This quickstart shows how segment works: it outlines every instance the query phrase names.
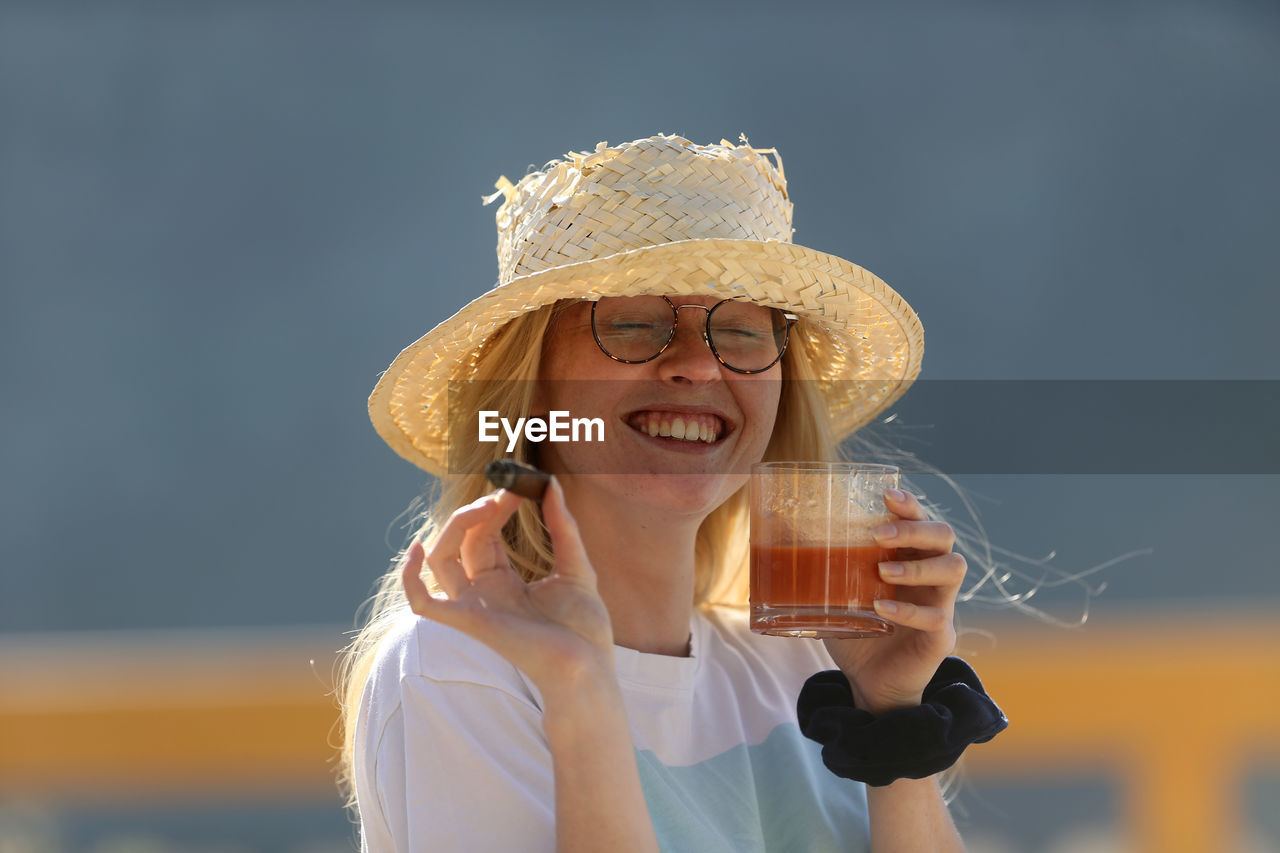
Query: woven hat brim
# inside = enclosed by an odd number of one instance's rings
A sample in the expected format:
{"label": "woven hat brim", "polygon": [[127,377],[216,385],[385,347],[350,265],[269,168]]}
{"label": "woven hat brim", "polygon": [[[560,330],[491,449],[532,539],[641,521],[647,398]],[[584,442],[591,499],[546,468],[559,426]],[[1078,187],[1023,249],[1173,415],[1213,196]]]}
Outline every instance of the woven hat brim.
{"label": "woven hat brim", "polygon": [[473,357],[481,343],[513,318],[564,299],[596,299],[610,295],[696,294],[748,299],[787,310],[812,321],[815,333],[805,342],[830,412],[834,433],[842,440],[896,401],[919,375],[923,353],[923,330],[916,314],[901,296],[871,272],[840,258],[790,243],[724,239],[702,239],[659,244],[527,274],[487,291],[404,349],[380,378],[369,400],[370,417],[379,435],[403,458],[437,476],[446,472],[448,444],[447,386],[451,380],[470,378]]}

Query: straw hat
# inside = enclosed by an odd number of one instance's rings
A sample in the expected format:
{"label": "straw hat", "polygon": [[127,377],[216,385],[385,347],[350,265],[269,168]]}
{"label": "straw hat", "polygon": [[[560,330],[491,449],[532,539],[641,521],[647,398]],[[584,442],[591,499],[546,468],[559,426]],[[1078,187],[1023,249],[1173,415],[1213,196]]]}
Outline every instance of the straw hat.
{"label": "straw hat", "polygon": [[402,351],[379,380],[368,403],[377,433],[402,457],[436,475],[446,470],[448,435],[446,393],[449,381],[468,379],[485,341],[512,318],[562,299],[596,299],[608,295],[697,294],[746,299],[792,312],[809,321],[808,332],[794,329],[791,346],[806,346],[826,397],[837,438],[845,438],[899,398],[920,372],[924,337],[919,319],[904,299],[872,273],[837,257],[792,244],[792,209],[778,152],[729,143],[701,146],[675,135],[661,135],[611,147],[602,141],[592,153],[573,152],[512,184],[504,176],[496,185],[505,202],[497,210],[499,283]]}

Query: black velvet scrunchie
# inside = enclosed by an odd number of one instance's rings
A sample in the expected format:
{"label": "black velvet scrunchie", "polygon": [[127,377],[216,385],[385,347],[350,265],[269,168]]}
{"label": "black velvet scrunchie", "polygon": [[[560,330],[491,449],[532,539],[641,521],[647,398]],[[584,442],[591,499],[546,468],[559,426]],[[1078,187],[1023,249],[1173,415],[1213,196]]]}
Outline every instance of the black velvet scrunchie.
{"label": "black velvet scrunchie", "polygon": [[951,766],[970,743],[985,743],[1009,726],[1006,716],[986,694],[974,670],[959,657],[946,657],[923,692],[922,705],[890,711],[878,717],[855,707],[848,679],[840,670],[825,671],[808,678],[796,703],[800,727],[805,736],[822,744],[823,763],[836,775],[876,786],[887,785],[901,778],[925,778]]}

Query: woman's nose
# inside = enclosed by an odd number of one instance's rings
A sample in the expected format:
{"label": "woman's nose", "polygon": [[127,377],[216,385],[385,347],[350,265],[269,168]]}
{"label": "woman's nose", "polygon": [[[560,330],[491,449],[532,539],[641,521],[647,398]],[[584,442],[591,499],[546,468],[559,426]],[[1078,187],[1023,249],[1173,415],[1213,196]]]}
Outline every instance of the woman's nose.
{"label": "woman's nose", "polygon": [[663,379],[683,379],[694,382],[704,382],[719,378],[721,365],[705,338],[707,311],[696,306],[681,306],[675,336],[667,348],[657,360],[657,366]]}

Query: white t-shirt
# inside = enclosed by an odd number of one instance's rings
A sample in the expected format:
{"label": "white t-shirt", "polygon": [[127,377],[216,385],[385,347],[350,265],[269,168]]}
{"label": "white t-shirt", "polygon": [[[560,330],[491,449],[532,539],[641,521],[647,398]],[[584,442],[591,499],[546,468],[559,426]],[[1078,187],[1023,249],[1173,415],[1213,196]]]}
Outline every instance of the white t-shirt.
{"label": "white t-shirt", "polygon": [[[869,849],[865,787],[831,774],[821,762],[819,745],[803,737],[796,722],[795,701],[806,677],[834,666],[820,641],[764,637],[748,631],[745,612],[728,608],[696,612],[691,625],[691,655],[683,659],[615,647],[615,661],[649,813],[663,851],[855,851]],[[554,768],[541,721],[541,696],[520,671],[486,646],[453,629],[407,614],[383,642],[365,688],[356,731],[355,770],[364,849],[373,853],[471,850],[554,851]]]}

